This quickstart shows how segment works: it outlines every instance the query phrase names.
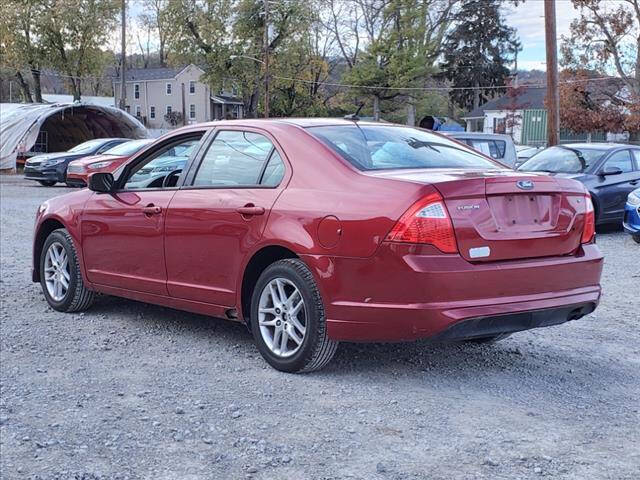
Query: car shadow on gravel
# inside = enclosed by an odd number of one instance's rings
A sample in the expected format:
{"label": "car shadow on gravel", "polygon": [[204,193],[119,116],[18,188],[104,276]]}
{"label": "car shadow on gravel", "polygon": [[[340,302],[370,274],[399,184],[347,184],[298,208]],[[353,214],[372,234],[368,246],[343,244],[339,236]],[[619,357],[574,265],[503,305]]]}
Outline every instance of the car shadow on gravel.
{"label": "car shadow on gravel", "polygon": [[[523,332],[495,344],[439,343],[424,341],[401,343],[342,343],[333,361],[321,371],[310,375],[346,384],[356,376],[366,375],[374,381],[385,382],[390,378],[403,378],[419,384],[429,384],[433,387],[454,387],[463,378],[467,389],[484,390],[493,384],[500,391],[502,382],[516,382],[522,390],[519,394],[535,396],[546,394],[560,398],[576,393],[568,386],[581,382],[581,393],[593,401],[599,397],[598,393],[611,387],[611,381],[624,382],[630,373],[619,370],[619,365],[605,359],[586,356],[566,349],[541,336],[531,340],[532,332]],[[213,342],[237,351],[233,355],[256,357],[247,368],[263,367],[250,332],[240,323],[114,297],[101,296],[87,315],[93,317],[114,319],[143,336],[157,329],[174,336],[179,344],[181,338],[191,346],[204,349]]]}

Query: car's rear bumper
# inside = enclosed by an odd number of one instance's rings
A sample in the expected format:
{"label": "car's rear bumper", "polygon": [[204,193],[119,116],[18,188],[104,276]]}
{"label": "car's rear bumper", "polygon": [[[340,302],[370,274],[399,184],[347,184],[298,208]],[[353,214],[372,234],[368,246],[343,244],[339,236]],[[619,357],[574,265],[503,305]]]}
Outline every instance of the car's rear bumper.
{"label": "car's rear bumper", "polygon": [[597,246],[593,244],[581,247],[576,255],[522,260],[471,264],[457,255],[438,254],[426,247],[395,245],[383,245],[373,258],[366,259],[315,257],[305,259],[314,269],[325,299],[328,333],[331,339],[349,341],[402,341],[423,338],[457,339],[477,337],[563,323],[593,311],[598,304],[601,292],[599,283],[604,259]]}
{"label": "car's rear bumper", "polygon": [[635,235],[640,235],[640,206],[634,206],[627,203],[625,207],[625,210],[623,222],[623,227],[626,232]]}

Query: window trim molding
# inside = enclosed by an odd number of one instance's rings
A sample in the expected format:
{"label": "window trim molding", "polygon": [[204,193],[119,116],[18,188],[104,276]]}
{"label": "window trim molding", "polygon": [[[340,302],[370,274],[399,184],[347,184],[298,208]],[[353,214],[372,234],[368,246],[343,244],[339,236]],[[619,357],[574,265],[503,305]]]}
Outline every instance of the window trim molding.
{"label": "window trim molding", "polygon": [[[195,95],[196,93],[196,81],[194,80],[189,80],[189,95]],[[193,92],[191,92],[191,87],[193,84]]]}
{"label": "window trim molding", "polygon": [[173,87],[171,82],[166,82],[165,85],[165,92],[166,96],[172,96],[173,92]]}
{"label": "window trim molding", "polygon": [[150,105],[149,108],[149,118],[151,119],[155,119],[156,117],[156,109],[155,105]]}
{"label": "window trim molding", "polygon": [[134,83],[134,98],[135,100],[139,100],[140,98],[140,83]]}

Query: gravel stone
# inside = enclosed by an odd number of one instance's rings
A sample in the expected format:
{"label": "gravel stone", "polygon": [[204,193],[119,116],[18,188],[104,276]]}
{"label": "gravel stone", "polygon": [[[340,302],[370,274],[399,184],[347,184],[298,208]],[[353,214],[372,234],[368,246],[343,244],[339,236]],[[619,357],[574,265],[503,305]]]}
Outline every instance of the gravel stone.
{"label": "gravel stone", "polygon": [[83,315],[60,314],[47,306],[39,285],[31,283],[31,247],[34,217],[39,204],[52,197],[76,191],[62,186],[45,188],[16,176],[1,175],[0,180],[0,387],[0,470],[3,479],[96,480],[283,478],[329,480],[509,479],[614,480],[638,478],[640,371],[637,366],[640,341],[639,248],[623,231],[601,231],[596,239],[605,256],[602,303],[592,315],[563,325],[518,333],[496,344],[440,344],[424,341],[402,344],[341,344],[333,361],[323,371],[302,375],[287,375],[269,368],[260,356],[247,329],[241,324],[104,295]]}

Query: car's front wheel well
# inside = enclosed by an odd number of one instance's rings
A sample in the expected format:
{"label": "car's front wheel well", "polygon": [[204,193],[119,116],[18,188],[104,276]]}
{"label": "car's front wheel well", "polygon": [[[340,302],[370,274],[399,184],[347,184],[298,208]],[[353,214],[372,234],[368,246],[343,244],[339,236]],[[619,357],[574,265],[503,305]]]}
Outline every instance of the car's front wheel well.
{"label": "car's front wheel well", "polygon": [[253,290],[262,272],[270,265],[279,260],[290,258],[299,258],[294,252],[282,246],[267,246],[256,252],[246,266],[243,277],[241,295],[242,316],[247,324],[249,322],[251,301]]}
{"label": "car's front wheel well", "polygon": [[40,282],[40,272],[38,267],[43,246],[49,235],[54,231],[65,227],[61,222],[55,219],[46,219],[41,225],[36,234],[34,241],[34,267],[35,265],[33,282]]}

